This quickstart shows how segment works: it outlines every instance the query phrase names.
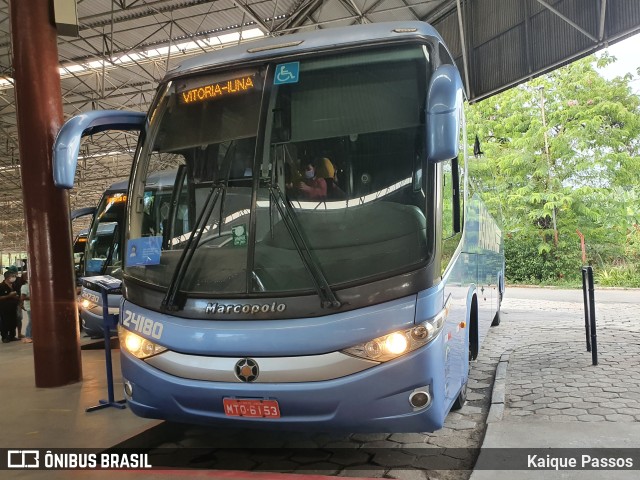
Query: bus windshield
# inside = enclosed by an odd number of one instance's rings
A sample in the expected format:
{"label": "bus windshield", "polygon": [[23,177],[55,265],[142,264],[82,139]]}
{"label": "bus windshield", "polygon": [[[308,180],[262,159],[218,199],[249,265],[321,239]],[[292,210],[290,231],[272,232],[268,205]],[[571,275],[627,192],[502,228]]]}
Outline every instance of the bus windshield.
{"label": "bus windshield", "polygon": [[[132,186],[135,197],[129,208],[126,275],[160,288],[169,288],[174,281],[185,295],[209,297],[244,294],[267,295],[313,291],[321,279],[333,288],[351,286],[415,270],[432,259],[428,207],[432,202],[424,186],[429,167],[425,166],[424,112],[430,68],[428,48],[414,45],[379,48],[303,59],[295,62],[267,64],[249,69],[177,79],[167,84],[150,116],[152,122],[139,155]],[[169,211],[151,221],[164,225],[162,231],[149,232],[141,203],[149,179],[158,169],[177,168]]]}
{"label": "bus windshield", "polygon": [[120,278],[121,274],[121,264],[120,241],[122,230],[122,222],[124,218],[126,193],[106,193],[103,197],[98,207],[88,235],[85,262],[85,276],[91,276],[107,274]]}
{"label": "bus windshield", "polygon": [[84,228],[77,236],[74,242],[73,247],[74,271],[75,271],[76,279],[80,278],[82,275],[84,263],[85,248],[87,241],[88,230]]}

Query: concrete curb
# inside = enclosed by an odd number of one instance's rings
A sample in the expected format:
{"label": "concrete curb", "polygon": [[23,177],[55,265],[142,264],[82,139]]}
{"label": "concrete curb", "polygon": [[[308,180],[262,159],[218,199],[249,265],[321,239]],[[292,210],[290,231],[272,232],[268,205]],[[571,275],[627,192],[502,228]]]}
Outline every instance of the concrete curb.
{"label": "concrete curb", "polygon": [[[508,282],[505,286],[505,290],[510,289],[516,289],[520,288],[527,289],[537,289],[560,290],[582,290],[582,285],[572,286],[539,285],[519,284],[508,284]],[[621,291],[640,291],[640,287],[624,287],[606,286],[602,286],[598,284],[594,284],[595,288],[598,290]]]}
{"label": "concrete curb", "polygon": [[511,351],[506,351],[501,356],[496,371],[493,387],[490,407],[486,423],[494,423],[503,420],[506,389],[506,377],[508,364]]}

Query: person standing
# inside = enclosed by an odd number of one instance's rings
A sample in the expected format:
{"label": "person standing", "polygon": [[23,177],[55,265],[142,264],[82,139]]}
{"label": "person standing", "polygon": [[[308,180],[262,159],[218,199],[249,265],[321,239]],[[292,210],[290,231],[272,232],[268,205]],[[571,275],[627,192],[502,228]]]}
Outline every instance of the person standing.
{"label": "person standing", "polygon": [[13,288],[13,284],[17,278],[15,273],[9,270],[4,273],[4,280],[0,285],[0,301],[1,331],[2,342],[5,343],[18,340],[15,335],[16,333],[17,309],[19,302],[19,298],[17,293]]}
{"label": "person standing", "polygon": [[28,273],[24,272],[22,277],[24,281],[23,285],[21,287],[20,303],[20,307],[23,312],[23,316],[26,320],[26,324],[27,324],[24,337],[22,340],[23,343],[32,343],[32,327],[30,311],[30,296],[28,278]]}
{"label": "person standing", "polygon": [[[15,266],[7,266],[7,271],[16,274],[16,279],[12,285],[18,296],[19,299],[20,297],[21,288],[24,283],[24,281],[19,274],[19,269]],[[25,336],[22,333],[22,319],[23,315],[20,306],[17,306],[16,325],[16,329],[17,331],[16,336],[19,340]]]}

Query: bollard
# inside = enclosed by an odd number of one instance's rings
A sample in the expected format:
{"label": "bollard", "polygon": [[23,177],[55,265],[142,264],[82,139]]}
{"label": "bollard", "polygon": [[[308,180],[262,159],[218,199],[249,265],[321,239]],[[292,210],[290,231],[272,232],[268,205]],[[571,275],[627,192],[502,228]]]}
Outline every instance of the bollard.
{"label": "bollard", "polygon": [[591,341],[592,365],[598,365],[597,350],[597,343],[596,324],[595,309],[594,286],[593,274],[593,270],[591,266],[587,267],[587,273],[589,297],[589,314],[591,337]]}
{"label": "bollard", "polygon": [[585,313],[585,324],[587,351],[591,351],[592,355],[592,365],[598,365],[597,350],[597,336],[596,329],[595,306],[593,269],[590,265],[582,268],[583,286],[583,294]]}
{"label": "bollard", "polygon": [[583,292],[584,310],[585,324],[586,346],[587,352],[591,352],[590,334],[589,317],[589,304],[588,295],[587,272],[587,268],[583,266],[582,271],[582,280]]}

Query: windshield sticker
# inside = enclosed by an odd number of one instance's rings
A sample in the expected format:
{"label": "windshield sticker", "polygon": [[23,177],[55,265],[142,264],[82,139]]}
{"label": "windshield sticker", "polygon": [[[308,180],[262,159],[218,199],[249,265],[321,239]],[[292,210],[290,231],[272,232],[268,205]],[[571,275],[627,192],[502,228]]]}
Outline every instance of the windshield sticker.
{"label": "windshield sticker", "polygon": [[162,236],[152,236],[150,237],[144,237],[136,239],[131,239],[127,242],[126,267],[137,266],[156,265],[160,264],[160,257],[162,240]]}
{"label": "windshield sticker", "polygon": [[254,80],[252,76],[245,76],[243,77],[229,80],[191,89],[181,93],[180,96],[182,103],[187,104],[204,101],[229,95],[241,93],[255,89]]}
{"label": "windshield sticker", "polygon": [[105,259],[95,258],[91,258],[87,263],[87,271],[90,272],[100,272],[105,261]]}
{"label": "windshield sticker", "polygon": [[247,234],[246,225],[243,224],[232,228],[233,246],[247,246]]}
{"label": "windshield sticker", "polygon": [[299,62],[291,62],[284,64],[280,64],[276,66],[276,71],[274,79],[274,84],[277,85],[281,84],[298,83],[299,79],[299,70],[300,66]]}

